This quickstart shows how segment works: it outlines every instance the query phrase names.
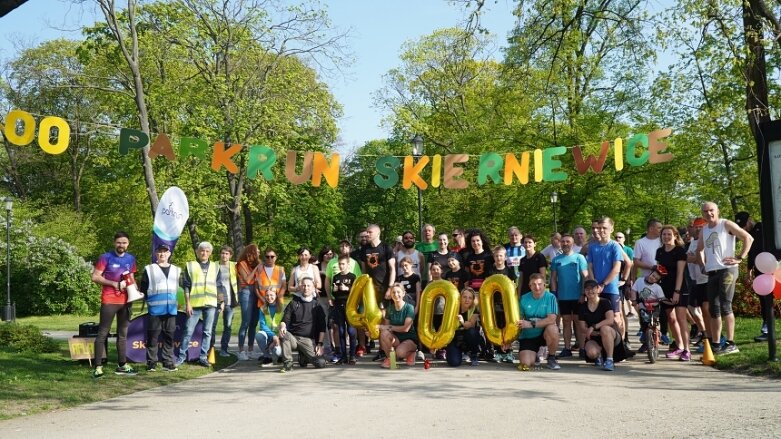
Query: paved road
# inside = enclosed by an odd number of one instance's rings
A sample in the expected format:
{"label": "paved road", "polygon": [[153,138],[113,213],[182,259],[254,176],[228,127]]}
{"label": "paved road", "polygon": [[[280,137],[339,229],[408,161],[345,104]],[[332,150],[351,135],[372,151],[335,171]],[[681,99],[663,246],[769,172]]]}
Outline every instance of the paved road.
{"label": "paved road", "polygon": [[[526,437],[543,433],[548,437],[715,437],[768,438],[781,436],[781,382],[724,373],[698,364],[664,360],[650,366],[641,357],[618,365],[615,372],[603,372],[576,360],[563,360],[561,371],[540,370],[520,373],[514,366],[483,363],[476,367],[449,368],[439,363],[426,372],[421,365],[393,371],[383,370],[367,359],[355,366],[335,366],[320,370],[310,368],[280,375],[277,368],[258,368],[255,361],[243,362],[202,378],[66,410],[0,422],[0,438],[55,437],[59,439],[93,437],[184,435],[180,437],[273,437],[286,430],[305,437],[449,437]],[[144,379],[109,376],[105,379]]]}

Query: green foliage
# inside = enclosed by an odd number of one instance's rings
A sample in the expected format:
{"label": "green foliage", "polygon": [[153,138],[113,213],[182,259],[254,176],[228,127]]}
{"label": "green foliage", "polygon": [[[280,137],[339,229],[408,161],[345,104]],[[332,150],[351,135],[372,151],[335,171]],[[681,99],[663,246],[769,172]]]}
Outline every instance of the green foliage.
{"label": "green foliage", "polygon": [[21,325],[13,323],[0,324],[0,348],[7,348],[15,352],[36,353],[46,353],[57,352],[59,349],[58,344],[52,339],[43,335],[41,331],[38,327],[30,325]]}
{"label": "green foliage", "polygon": [[92,267],[78,254],[73,246],[58,238],[50,237],[41,238],[34,235],[29,235],[21,242],[16,242],[12,254],[16,255],[12,263],[12,293],[19,315],[38,315],[72,313],[77,314],[94,314],[99,310],[100,304],[99,288],[91,281]]}

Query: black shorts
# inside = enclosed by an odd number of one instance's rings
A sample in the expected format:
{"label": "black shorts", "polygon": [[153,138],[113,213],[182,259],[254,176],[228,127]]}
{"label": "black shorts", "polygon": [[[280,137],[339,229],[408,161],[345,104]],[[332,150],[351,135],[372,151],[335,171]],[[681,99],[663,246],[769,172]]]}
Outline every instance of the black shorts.
{"label": "black shorts", "polygon": [[693,287],[689,297],[689,306],[695,307],[699,307],[707,302],[707,282],[702,284],[697,284]]}
{"label": "black shorts", "polygon": [[519,351],[527,350],[537,352],[540,347],[547,346],[547,342],[545,340],[542,334],[540,336],[533,338],[527,338],[519,339]]}
{"label": "black shorts", "polygon": [[578,300],[558,300],[559,314],[562,315],[569,315],[573,314],[577,317],[579,310],[579,304]]}
{"label": "black shorts", "polygon": [[[671,309],[677,307],[688,307],[689,303],[689,292],[683,292],[679,294],[679,299],[677,304],[673,305],[662,303],[661,305],[663,310]],[[665,297],[669,300],[671,300],[673,296],[673,293],[669,294],[665,291]]]}

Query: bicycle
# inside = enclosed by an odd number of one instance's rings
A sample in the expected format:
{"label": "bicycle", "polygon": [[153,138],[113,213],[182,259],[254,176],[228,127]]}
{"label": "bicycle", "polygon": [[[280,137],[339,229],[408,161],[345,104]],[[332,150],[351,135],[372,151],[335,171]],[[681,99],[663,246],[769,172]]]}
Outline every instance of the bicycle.
{"label": "bicycle", "polygon": [[671,304],[673,303],[665,299],[661,301],[643,301],[640,310],[640,316],[641,322],[647,325],[644,331],[645,337],[645,342],[647,346],[647,356],[651,365],[657,361],[659,354],[659,347],[661,343],[661,338],[660,321],[659,317],[661,308],[660,303]]}

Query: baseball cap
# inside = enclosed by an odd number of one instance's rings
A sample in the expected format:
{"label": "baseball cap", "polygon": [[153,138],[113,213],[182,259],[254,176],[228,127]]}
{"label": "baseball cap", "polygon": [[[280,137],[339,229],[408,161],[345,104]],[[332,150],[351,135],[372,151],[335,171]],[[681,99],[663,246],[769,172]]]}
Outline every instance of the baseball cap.
{"label": "baseball cap", "polygon": [[157,252],[162,251],[169,251],[170,253],[170,247],[166,244],[160,244],[156,247],[155,251]]}

